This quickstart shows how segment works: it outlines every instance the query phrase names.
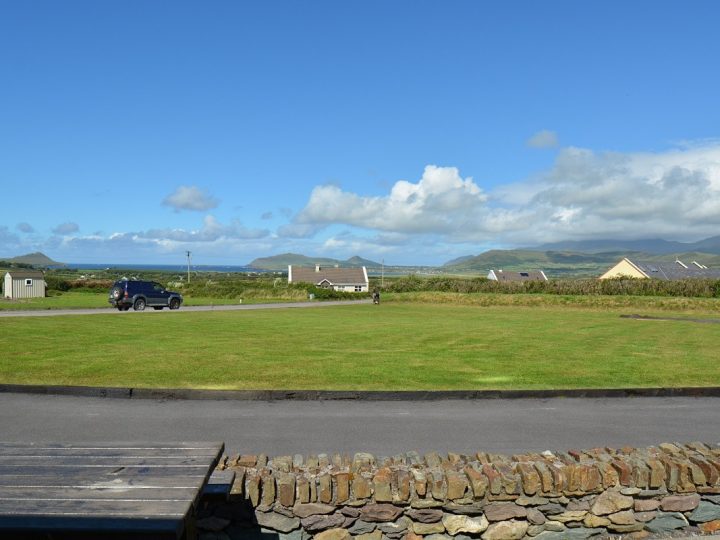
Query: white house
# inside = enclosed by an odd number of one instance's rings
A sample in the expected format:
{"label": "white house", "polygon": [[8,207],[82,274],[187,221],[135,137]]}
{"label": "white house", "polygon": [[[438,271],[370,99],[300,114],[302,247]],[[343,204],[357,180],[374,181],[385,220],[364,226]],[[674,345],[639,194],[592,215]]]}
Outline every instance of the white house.
{"label": "white house", "polygon": [[369,282],[366,267],[349,268],[329,267],[323,267],[316,265],[314,269],[310,267],[303,267],[288,265],[288,283],[309,283],[324,288],[331,288],[337,291],[354,292],[368,292],[369,288]]}
{"label": "white house", "polygon": [[46,287],[43,273],[40,271],[19,269],[9,271],[5,274],[4,281],[3,295],[5,298],[16,299],[26,298],[45,297]]}

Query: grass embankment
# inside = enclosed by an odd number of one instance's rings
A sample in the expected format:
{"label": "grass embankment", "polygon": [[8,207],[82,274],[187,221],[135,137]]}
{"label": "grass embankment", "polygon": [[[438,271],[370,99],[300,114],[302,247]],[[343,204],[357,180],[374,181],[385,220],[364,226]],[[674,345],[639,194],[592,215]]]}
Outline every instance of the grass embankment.
{"label": "grass embankment", "polygon": [[[74,316],[0,319],[0,382],[34,384],[245,389],[301,389],[394,390],[598,388],[673,386],[708,386],[720,384],[720,363],[716,362],[720,343],[720,326],[682,321],[641,321],[618,318],[626,309],[607,310],[548,305],[543,307],[458,305],[391,302],[380,306],[354,305],[317,309],[220,312]],[[688,314],[718,317],[716,305],[713,309],[697,308]]]}

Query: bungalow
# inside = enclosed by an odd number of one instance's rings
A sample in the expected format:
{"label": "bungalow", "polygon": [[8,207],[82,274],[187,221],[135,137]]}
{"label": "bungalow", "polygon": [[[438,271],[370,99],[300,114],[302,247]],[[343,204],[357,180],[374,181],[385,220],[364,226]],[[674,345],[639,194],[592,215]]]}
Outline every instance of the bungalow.
{"label": "bungalow", "polygon": [[43,272],[34,270],[23,270],[11,270],[6,273],[4,279],[4,290],[3,297],[11,299],[45,297],[46,287]]}
{"label": "bungalow", "polygon": [[368,292],[369,288],[369,282],[367,272],[365,267],[351,268],[346,268],[332,267],[326,268],[316,265],[314,269],[312,268],[288,265],[288,283],[309,283],[322,288],[331,288],[337,291],[354,292]]}
{"label": "bungalow", "polygon": [[677,259],[673,262],[664,262],[660,263],[650,262],[646,262],[624,258],[598,278],[601,279],[608,279],[624,277],[643,279],[651,278],[665,280],[676,280],[690,278],[697,278],[720,279],[720,269],[710,268],[696,261],[687,264]]}
{"label": "bungalow", "polygon": [[513,282],[536,281],[549,281],[543,271],[524,271],[518,272],[507,271],[499,270],[490,270],[487,279],[502,282]]}

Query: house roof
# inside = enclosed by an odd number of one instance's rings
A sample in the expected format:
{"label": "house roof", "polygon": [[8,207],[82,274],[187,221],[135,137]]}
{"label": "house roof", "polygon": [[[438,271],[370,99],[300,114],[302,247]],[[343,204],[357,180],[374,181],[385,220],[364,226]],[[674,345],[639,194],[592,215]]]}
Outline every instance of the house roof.
{"label": "house roof", "polygon": [[321,267],[299,267],[294,265],[290,267],[290,274],[292,282],[298,282],[318,284],[326,280],[332,285],[355,284],[367,284],[366,273],[364,267],[356,268],[341,268],[331,267],[327,268]]}
{"label": "house roof", "polygon": [[523,271],[519,272],[498,270],[491,270],[491,275],[492,273],[499,282],[514,282],[538,280],[541,281],[548,281],[543,271]]}
{"label": "house roof", "polygon": [[694,278],[699,278],[720,279],[720,269],[714,268],[700,268],[696,263],[685,263],[677,260],[673,262],[664,262],[660,263],[632,260],[628,259],[632,264],[649,277],[658,279],[667,280]]}
{"label": "house roof", "polygon": [[43,279],[44,275],[42,271],[28,270],[23,269],[21,270],[11,270],[7,272],[13,279]]}

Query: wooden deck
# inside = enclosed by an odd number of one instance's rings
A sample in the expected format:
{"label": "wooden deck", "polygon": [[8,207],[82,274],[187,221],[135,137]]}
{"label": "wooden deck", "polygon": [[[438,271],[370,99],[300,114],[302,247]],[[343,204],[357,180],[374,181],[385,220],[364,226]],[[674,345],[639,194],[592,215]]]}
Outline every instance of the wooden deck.
{"label": "wooden deck", "polygon": [[184,443],[167,444],[111,444],[61,445],[0,443],[0,538],[11,532],[13,538],[132,538],[185,539],[194,537],[193,516],[201,492],[224,449],[223,443]]}

